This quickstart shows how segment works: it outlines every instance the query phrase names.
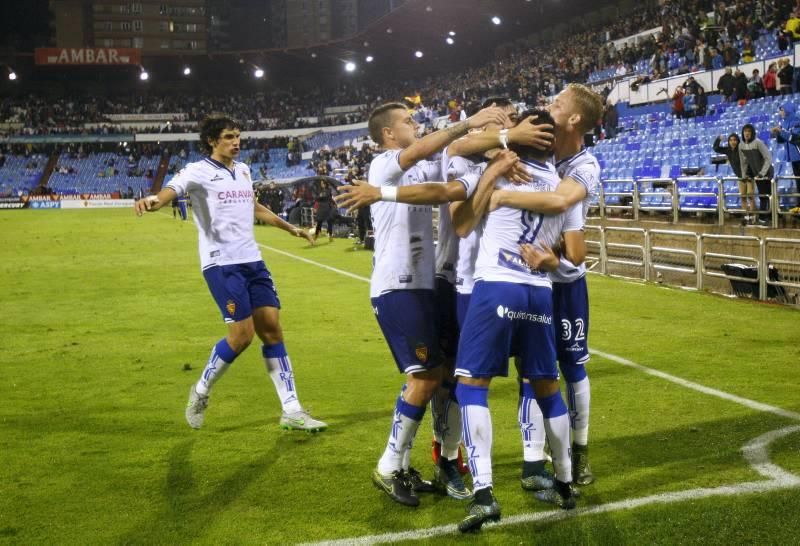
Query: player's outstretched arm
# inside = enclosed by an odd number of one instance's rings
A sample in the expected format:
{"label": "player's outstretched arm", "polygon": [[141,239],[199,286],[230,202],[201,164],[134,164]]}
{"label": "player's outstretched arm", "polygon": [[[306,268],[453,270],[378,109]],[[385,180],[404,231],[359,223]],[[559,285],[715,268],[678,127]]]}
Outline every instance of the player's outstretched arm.
{"label": "player's outstretched arm", "polygon": [[177,197],[177,193],[170,188],[164,188],[156,195],[151,195],[135,201],[134,208],[137,216],[142,216],[146,212],[154,212],[167,205],[174,199]]}
{"label": "player's outstretched arm", "polygon": [[491,106],[480,111],[464,121],[430,134],[418,140],[400,153],[398,159],[401,169],[407,170],[420,161],[443,149],[455,140],[465,135],[468,130],[482,127],[490,123],[504,125],[507,116],[500,107]]}
{"label": "player's outstretched arm", "polygon": [[314,245],[314,240],[310,233],[287,222],[259,203],[255,202],[254,214],[256,219],[267,224],[280,228],[296,237],[305,238],[310,244]]}
{"label": "player's outstretched arm", "polygon": [[506,130],[488,130],[481,132],[471,133],[455,141],[448,146],[448,156],[467,156],[482,153],[495,148],[505,148],[509,144],[518,144],[526,146],[532,146],[543,150],[550,149],[554,138],[552,125],[546,124],[535,124],[536,117],[528,117],[516,126]]}
{"label": "player's outstretched arm", "polygon": [[564,213],[573,205],[586,198],[586,187],[569,177],[565,177],[559,184],[555,192],[515,192],[500,190],[492,194],[489,209],[491,211],[503,206],[551,215]]}
{"label": "player's outstretched arm", "polygon": [[487,212],[491,196],[498,178],[510,172],[519,160],[518,156],[509,150],[504,150],[495,156],[482,175],[474,194],[468,200],[451,205],[450,210],[453,221],[454,230],[459,237],[467,237],[475,228],[483,216]]}
{"label": "player's outstretched arm", "polygon": [[447,182],[430,182],[398,187],[387,186],[377,187],[371,185],[366,181],[356,180],[350,185],[346,185],[339,188],[340,193],[334,199],[338,206],[348,208],[348,213],[380,201],[391,201],[408,204],[425,205],[434,205],[463,200],[467,198],[465,186],[460,182],[455,181]]}

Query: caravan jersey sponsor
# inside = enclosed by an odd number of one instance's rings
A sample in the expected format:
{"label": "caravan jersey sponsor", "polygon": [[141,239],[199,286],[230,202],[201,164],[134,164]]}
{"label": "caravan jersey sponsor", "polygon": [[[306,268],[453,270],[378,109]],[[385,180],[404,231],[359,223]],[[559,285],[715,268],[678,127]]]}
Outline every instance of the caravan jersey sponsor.
{"label": "caravan jersey sponsor", "polygon": [[192,201],[193,217],[199,233],[199,253],[202,270],[209,267],[256,262],[263,259],[254,238],[254,209],[255,203],[249,167],[242,162],[234,162],[231,170],[209,157],[189,164],[167,183],[166,187],[175,191],[180,198],[189,195]]}

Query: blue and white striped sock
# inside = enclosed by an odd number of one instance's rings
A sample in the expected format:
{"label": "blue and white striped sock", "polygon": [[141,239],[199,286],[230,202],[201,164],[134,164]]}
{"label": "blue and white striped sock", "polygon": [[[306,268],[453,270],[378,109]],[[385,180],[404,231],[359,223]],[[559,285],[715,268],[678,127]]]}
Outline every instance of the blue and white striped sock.
{"label": "blue and white striped sock", "polygon": [[572,482],[571,445],[570,440],[570,428],[567,408],[562,398],[560,389],[550,396],[538,399],[537,400],[543,415],[545,428],[552,452],[553,463],[557,480],[566,483]]}
{"label": "blue and white striped sock", "polygon": [[455,395],[455,385],[445,380],[430,402],[435,440],[441,444],[441,456],[449,460],[457,459],[462,434],[461,413]]}
{"label": "blue and white striped sock", "polygon": [[238,355],[230,346],[227,342],[226,338],[222,338],[213,348],[201,377],[195,387],[197,393],[203,396],[207,396],[213,384],[217,382],[236,358]]}
{"label": "blue and white striped sock", "polygon": [[269,375],[272,380],[281,403],[283,412],[286,413],[293,413],[302,410],[297,394],[293,373],[292,365],[285,348],[283,341],[273,345],[262,345],[262,351],[266,368]]}
{"label": "blue and white striped sock", "polygon": [[410,450],[420,423],[427,408],[415,406],[406,402],[401,395],[397,400],[392,425],[386,448],[378,464],[378,471],[383,475],[387,475],[397,470],[407,469],[409,464]]}
{"label": "blue and white striped sock", "polygon": [[488,387],[474,386],[458,383],[456,390],[456,395],[461,409],[463,438],[469,459],[468,465],[473,478],[473,486],[475,491],[493,486],[491,453],[493,437],[491,417],[488,406]]}
{"label": "blue and white striped sock", "polygon": [[544,452],[545,440],[546,437],[542,413],[536,401],[533,386],[529,383],[524,382],[521,384],[518,414],[518,420],[522,437],[523,451],[523,460],[527,462],[533,462],[545,460]]}
{"label": "blue and white striped sock", "polygon": [[589,378],[585,377],[578,382],[567,382],[567,392],[570,411],[570,419],[573,436],[573,442],[582,446],[586,446],[588,442],[590,403],[591,396]]}

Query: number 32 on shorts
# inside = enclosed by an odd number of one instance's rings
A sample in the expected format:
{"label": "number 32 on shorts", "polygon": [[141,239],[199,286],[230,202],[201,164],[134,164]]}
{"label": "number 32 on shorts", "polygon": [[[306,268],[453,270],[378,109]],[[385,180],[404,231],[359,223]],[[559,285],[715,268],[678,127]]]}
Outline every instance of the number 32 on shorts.
{"label": "number 32 on shorts", "polygon": [[561,324],[561,339],[565,341],[571,340],[574,332],[575,334],[574,341],[581,341],[585,340],[585,321],[578,317],[574,322],[574,329],[573,324],[569,319],[562,319]]}

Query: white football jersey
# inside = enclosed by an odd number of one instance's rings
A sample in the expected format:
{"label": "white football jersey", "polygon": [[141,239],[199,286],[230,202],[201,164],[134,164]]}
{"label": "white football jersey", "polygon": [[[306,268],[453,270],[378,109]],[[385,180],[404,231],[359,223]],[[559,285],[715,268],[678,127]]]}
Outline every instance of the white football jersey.
{"label": "white football jersey", "polygon": [[[487,214],[481,224],[479,233],[480,241],[474,276],[475,281],[508,282],[541,286],[551,286],[550,278],[545,272],[532,271],[520,255],[520,245],[525,243],[546,247],[554,247],[559,244],[562,231],[582,230],[583,224],[579,209],[574,207],[567,212],[559,215],[550,216],[530,211],[501,207]],[[560,181],[553,165],[530,161],[522,161],[534,179],[528,184],[514,184],[504,178],[500,178],[496,185],[498,189],[523,192],[542,191],[554,191]]]}
{"label": "white football jersey", "polygon": [[474,286],[474,273],[479,247],[479,239],[478,230],[473,230],[468,237],[460,239],[458,250],[458,259],[456,269],[457,278],[456,283],[456,291],[460,294],[471,294]]}
{"label": "white football jersey", "polygon": [[[461,240],[455,232],[449,210],[450,203],[440,205],[438,229],[438,240],[436,248],[436,276],[443,278],[452,284],[457,283],[457,264]],[[477,184],[486,167],[486,161],[476,162],[472,159],[457,156],[449,157],[445,150],[442,155],[442,180],[449,181],[456,180],[460,181],[465,185],[468,199],[474,192]]]}
{"label": "white football jersey", "polygon": [[[585,199],[574,206],[580,207],[584,225],[592,198],[598,195],[600,182],[600,167],[595,157],[585,149],[577,154],[556,163],[556,169],[561,178],[570,177],[585,187],[586,193]],[[558,269],[550,274],[552,281],[564,283],[572,282],[582,277],[586,274],[585,264],[575,265],[562,256],[561,262]]]}
{"label": "white football jersey", "polygon": [[[375,247],[369,297],[376,297],[383,293],[394,290],[417,289],[434,289],[434,255],[432,225],[432,207],[428,205],[412,205],[381,201],[370,206],[375,239]],[[372,159],[368,171],[368,181],[370,185],[399,187],[437,180],[441,175],[440,162],[421,161],[404,172],[400,167],[399,156],[402,150],[396,149],[386,151]]]}
{"label": "white football jersey", "polygon": [[199,252],[202,270],[217,265],[225,265],[254,262],[262,260],[261,254],[254,237],[254,207],[255,200],[249,167],[242,162],[235,162],[230,170],[221,163],[208,157],[200,161],[190,163],[165,185],[181,196],[188,194],[191,198],[193,217],[199,233]]}

